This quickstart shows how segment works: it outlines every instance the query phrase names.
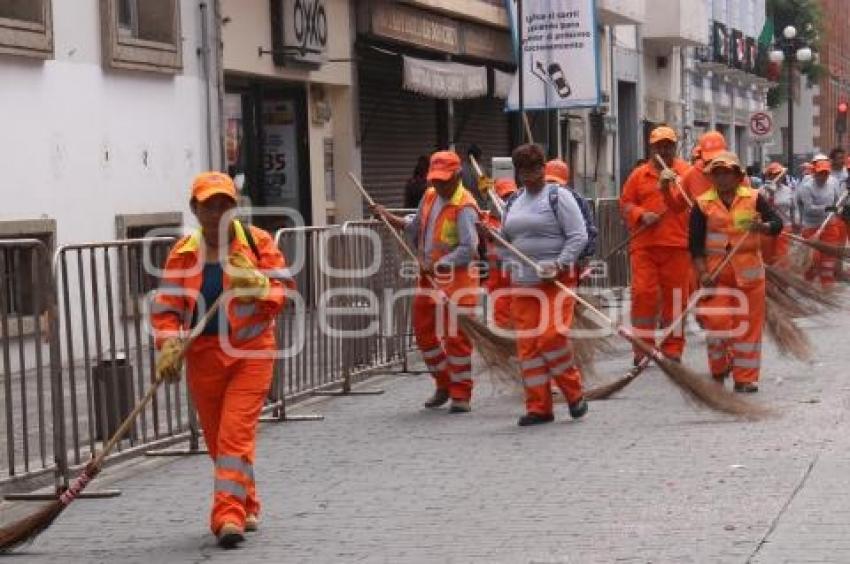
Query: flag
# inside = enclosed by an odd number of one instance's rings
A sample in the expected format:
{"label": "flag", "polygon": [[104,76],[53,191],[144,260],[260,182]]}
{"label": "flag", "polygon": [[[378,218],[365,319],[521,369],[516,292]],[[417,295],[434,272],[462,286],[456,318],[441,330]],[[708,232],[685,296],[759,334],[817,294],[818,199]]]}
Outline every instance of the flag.
{"label": "flag", "polygon": [[774,24],[772,18],[768,17],[765,21],[763,28],[758,38],[758,44],[760,45],[767,46],[771,44],[774,38]]}

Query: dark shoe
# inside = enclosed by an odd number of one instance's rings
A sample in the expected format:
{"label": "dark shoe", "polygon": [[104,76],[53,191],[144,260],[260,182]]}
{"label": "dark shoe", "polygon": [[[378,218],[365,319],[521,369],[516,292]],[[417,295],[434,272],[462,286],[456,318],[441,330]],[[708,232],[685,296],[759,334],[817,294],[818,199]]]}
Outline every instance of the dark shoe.
{"label": "dark shoe", "polygon": [[244,534],[244,530],[236,524],[228,522],[221,527],[217,535],[218,544],[221,548],[228,549],[232,549],[236,547],[245,540]]}
{"label": "dark shoe", "polygon": [[469,413],[471,410],[470,402],[461,400],[453,400],[449,409],[449,413]]}
{"label": "dark shoe", "polygon": [[726,379],[730,376],[730,371],[728,370],[718,374],[712,374],[712,378],[714,382],[720,385],[724,384]]}
{"label": "dark shoe", "polygon": [[637,356],[637,355],[633,357],[633,367],[636,368],[641,364],[643,360],[643,356]]}
{"label": "dark shoe", "polygon": [[246,516],[245,527],[245,532],[254,532],[258,531],[259,527],[259,519],[257,515],[253,514],[249,514]]}
{"label": "dark shoe", "polygon": [[587,401],[583,398],[574,403],[569,405],[569,413],[573,419],[578,419],[584,416],[588,411],[588,405]]}
{"label": "dark shoe", "polygon": [[758,392],[758,383],[744,383],[736,382],[734,385],[734,391],[740,393],[754,393]]}
{"label": "dark shoe", "polygon": [[530,426],[543,424],[548,423],[554,421],[554,414],[543,415],[534,413],[529,413],[520,417],[517,424],[522,427],[526,426]]}
{"label": "dark shoe", "polygon": [[440,407],[449,401],[450,398],[448,390],[443,390],[437,389],[434,393],[431,398],[426,401],[423,405],[427,408],[436,408]]}

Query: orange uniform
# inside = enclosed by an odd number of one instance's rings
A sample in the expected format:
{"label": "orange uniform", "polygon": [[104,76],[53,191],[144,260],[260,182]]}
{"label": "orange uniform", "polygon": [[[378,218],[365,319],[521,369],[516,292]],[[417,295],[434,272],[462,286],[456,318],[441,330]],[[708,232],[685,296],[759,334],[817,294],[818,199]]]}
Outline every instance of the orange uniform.
{"label": "orange uniform", "polygon": [[[488,241],[487,246],[488,276],[486,282],[486,290],[491,299],[492,317],[498,327],[505,328],[510,328],[510,305],[511,297],[508,290],[511,285],[510,275],[503,266],[497,247],[494,243]],[[484,212],[482,219],[487,226],[497,231],[501,230],[501,220],[489,213]],[[498,292],[495,298],[491,297]]]}
{"label": "orange uniform", "polygon": [[[659,187],[659,172],[654,163],[650,162],[635,169],[625,183],[620,200],[621,212],[632,234],[641,227],[643,214],[650,211],[662,217],[656,224],[636,234],[630,244],[632,287],[631,321],[637,335],[650,345],[655,346],[655,332],[660,308],[661,322],[666,326],[673,322],[689,298],[692,276],[692,267],[688,247],[687,225],[689,206],[675,184],[666,192]],[[671,358],[681,358],[685,343],[683,330],[671,335],[661,346],[664,353]],[[671,168],[681,177],[688,172],[689,165],[677,158]],[[635,357],[642,357],[640,351],[635,349]]]}
{"label": "orange uniform", "polygon": [[[245,302],[234,299],[226,300],[226,332],[221,333],[221,324],[215,335],[200,336],[189,348],[186,355],[188,384],[197,410],[209,454],[215,466],[214,500],[211,515],[211,528],[215,535],[226,522],[244,527],[246,515],[259,515],[260,505],[254,481],[255,439],[258,418],[271,382],[276,344],[274,319],[284,306],[287,289],[295,288],[283,256],[268,233],[255,227],[246,227],[234,220],[230,254],[238,253],[250,259],[269,279],[269,290],[265,297]],[[202,256],[203,238],[198,231],[176,243],[168,256],[160,286],[153,303],[151,319],[158,347],[167,339],[187,329],[196,311],[210,305],[200,303],[205,267]],[[225,295],[232,289],[226,267],[222,289]]]}
{"label": "orange uniform", "polygon": [[759,380],[763,328],[765,313],[765,274],[758,235],[747,232],[744,227],[757,218],[757,191],[741,185],[731,207],[727,209],[716,190],[712,189],[698,199],[697,204],[705,216],[707,228],[705,243],[706,269],[713,273],[725,258],[729,249],[736,246],[743,238],[747,238],[716,279],[716,290],[702,300],[699,314],[702,325],[708,333],[708,356],[712,374],[720,376],[731,370],[735,382],[739,384],[755,383]]}
{"label": "orange uniform", "polygon": [[[476,306],[477,300],[478,277],[467,264],[457,264],[448,274],[440,271],[434,277],[439,288],[434,288],[424,275],[419,278],[419,289],[412,302],[412,322],[415,339],[425,362],[433,376],[438,390],[447,390],[452,400],[469,401],[472,393],[472,347],[467,335],[447,323],[457,311],[447,305],[442,296],[447,296],[455,306],[470,310]],[[434,265],[458,246],[458,217],[463,209],[472,209],[476,215],[480,214],[475,198],[459,183],[451,199],[443,203],[434,221],[430,244],[430,255],[421,257],[424,263]],[[420,209],[417,247],[421,253],[426,247],[425,238],[433,209],[439,196],[436,190],[432,187],[426,191]],[[445,328],[444,334],[437,334],[440,327]]]}
{"label": "orange uniform", "polygon": [[[511,302],[511,318],[517,334],[517,352],[521,363],[526,393],[526,408],[528,413],[547,416],[553,413],[553,403],[550,383],[550,376],[561,390],[570,406],[574,406],[583,400],[581,374],[576,366],[572,348],[566,335],[572,324],[575,300],[553,284],[543,282],[531,288],[544,294],[536,296],[528,294],[528,287],[515,289]],[[561,274],[560,281],[574,290],[577,286],[577,278],[575,272]],[[545,327],[540,327],[541,319],[549,321]]]}

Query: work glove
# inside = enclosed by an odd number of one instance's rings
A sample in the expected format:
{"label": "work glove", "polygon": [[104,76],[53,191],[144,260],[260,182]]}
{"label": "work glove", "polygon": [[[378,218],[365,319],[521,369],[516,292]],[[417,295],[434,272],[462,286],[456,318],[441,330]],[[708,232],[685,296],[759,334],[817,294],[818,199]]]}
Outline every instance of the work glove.
{"label": "work glove", "polygon": [[549,283],[554,282],[558,277],[560,273],[560,270],[557,264],[553,262],[546,262],[540,264],[540,268],[538,272],[538,276],[540,277],[541,281]]}
{"label": "work glove", "polygon": [[661,171],[659,178],[659,182],[663,188],[668,188],[677,178],[676,172],[671,169],[665,169]]}
{"label": "work glove", "polygon": [[834,205],[830,205],[832,206],[826,206],[825,208],[825,212],[830,213],[837,213],[838,211],[838,207]]}
{"label": "work glove", "polygon": [[233,254],[229,258],[229,264],[230,268],[228,272],[230,276],[231,286],[236,292],[238,301],[242,303],[250,302],[251,300],[264,298],[268,293],[270,285],[269,278],[256,269],[251,261],[244,255],[238,252]]}
{"label": "work glove", "polygon": [[175,382],[180,379],[183,360],[181,355],[182,347],[182,342],[178,337],[173,337],[166,340],[163,344],[160,350],[156,365],[157,374],[167,381]]}
{"label": "work glove", "polygon": [[478,188],[481,194],[485,194],[490,191],[494,189],[494,181],[492,178],[485,176],[481,176],[478,180]]}
{"label": "work glove", "polygon": [[644,212],[641,216],[641,222],[645,225],[650,226],[655,224],[659,222],[661,218],[659,214],[652,212]]}

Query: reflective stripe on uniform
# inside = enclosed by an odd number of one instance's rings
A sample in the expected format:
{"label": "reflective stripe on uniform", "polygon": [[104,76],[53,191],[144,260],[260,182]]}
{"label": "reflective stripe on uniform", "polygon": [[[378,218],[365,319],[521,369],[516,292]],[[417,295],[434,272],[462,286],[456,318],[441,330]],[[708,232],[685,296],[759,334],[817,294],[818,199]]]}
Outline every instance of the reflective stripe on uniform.
{"label": "reflective stripe on uniform", "polygon": [[178,317],[182,317],[186,315],[186,310],[169,305],[158,302],[155,301],[151,306],[150,311],[151,315],[158,315],[172,313],[178,316]]}
{"label": "reflective stripe on uniform", "polygon": [[266,276],[270,279],[286,281],[294,280],[291,272],[289,268],[282,268],[270,270],[265,272]]}
{"label": "reflective stripe on uniform", "polygon": [[707,242],[711,242],[724,244],[728,243],[729,239],[726,234],[713,232],[708,232],[706,238]]}
{"label": "reflective stripe on uniform", "polygon": [[232,470],[237,471],[254,481],[254,476],[253,465],[242,459],[234,456],[223,455],[216,458],[216,469]]}
{"label": "reflective stripe on uniform", "polygon": [[443,354],[443,350],[440,348],[433,348],[435,349],[430,349],[426,351],[421,351],[421,355],[425,361],[436,358]]}
{"label": "reflective stripe on uniform", "polygon": [[570,358],[570,359],[562,363],[550,368],[550,371],[555,375],[560,375],[566,372],[567,370],[575,368],[576,365],[574,359]]}
{"label": "reflective stripe on uniform", "polygon": [[248,325],[240,329],[236,333],[236,338],[239,340],[248,340],[256,337],[262,334],[268,327],[268,323],[262,322],[264,323],[257,323]]}
{"label": "reflective stripe on uniform", "polygon": [[740,271],[741,277],[752,280],[757,279],[764,277],[765,272],[763,267],[759,266],[757,267],[747,268]]}
{"label": "reflective stripe on uniform", "polygon": [[220,492],[232,495],[243,501],[247,498],[247,491],[244,486],[232,480],[226,479],[216,478],[214,489],[216,493]]}
{"label": "reflective stripe on uniform", "polygon": [[552,362],[556,361],[572,354],[570,349],[565,347],[551,351],[544,351],[540,353],[547,361]]}
{"label": "reflective stripe on uniform", "polygon": [[522,360],[520,363],[522,370],[531,370],[539,368],[545,366],[545,360],[540,357],[535,357],[531,359]]}
{"label": "reflective stripe on uniform", "polygon": [[447,358],[448,362],[451,366],[460,368],[467,367],[471,367],[471,357],[467,356],[453,356],[449,355]]}
{"label": "reflective stripe on uniform", "polygon": [[547,373],[543,375],[541,375],[523,378],[525,388],[530,388],[542,386],[547,385],[549,381],[549,377]]}
{"label": "reflective stripe on uniform", "polygon": [[760,368],[760,359],[737,358],[737,356],[733,361],[733,366],[737,368],[754,369]]}
{"label": "reflective stripe on uniform", "polygon": [[762,347],[760,343],[737,342],[732,346],[736,352],[747,353],[754,353],[761,352]]}
{"label": "reflective stripe on uniform", "polygon": [[472,379],[471,371],[463,371],[465,372],[453,373],[450,374],[450,378],[451,382],[455,383],[459,383],[468,381]]}
{"label": "reflective stripe on uniform", "polygon": [[710,351],[709,350],[708,357],[711,360],[717,361],[726,359],[726,352]]}

